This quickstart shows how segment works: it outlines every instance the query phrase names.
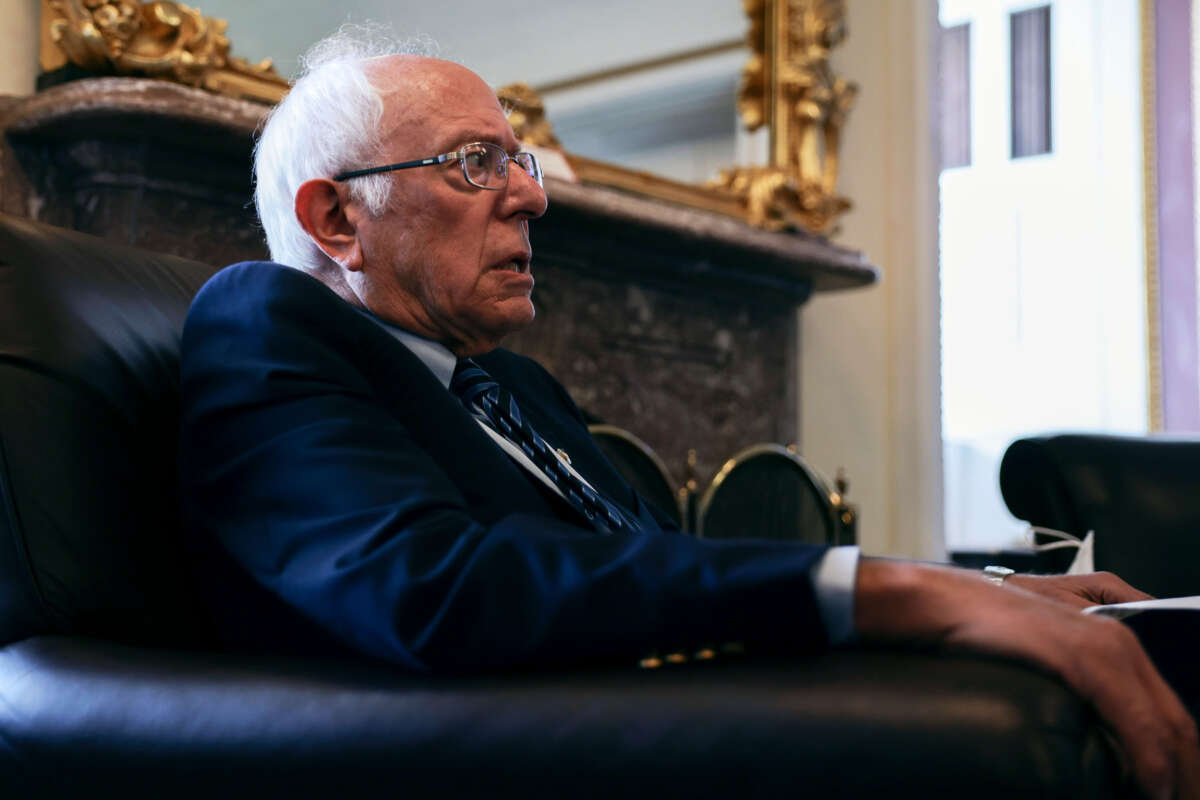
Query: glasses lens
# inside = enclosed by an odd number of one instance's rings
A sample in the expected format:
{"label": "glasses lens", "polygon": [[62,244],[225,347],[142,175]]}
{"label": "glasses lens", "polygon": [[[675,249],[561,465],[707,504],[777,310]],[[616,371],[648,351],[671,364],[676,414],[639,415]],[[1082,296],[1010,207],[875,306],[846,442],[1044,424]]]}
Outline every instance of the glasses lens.
{"label": "glasses lens", "polygon": [[507,157],[503,150],[497,146],[483,143],[469,145],[464,148],[463,163],[466,176],[471,183],[482,188],[502,188],[506,179],[506,163]]}
{"label": "glasses lens", "polygon": [[539,164],[533,154],[526,152],[519,152],[511,158],[540,185],[542,184],[542,172]]}

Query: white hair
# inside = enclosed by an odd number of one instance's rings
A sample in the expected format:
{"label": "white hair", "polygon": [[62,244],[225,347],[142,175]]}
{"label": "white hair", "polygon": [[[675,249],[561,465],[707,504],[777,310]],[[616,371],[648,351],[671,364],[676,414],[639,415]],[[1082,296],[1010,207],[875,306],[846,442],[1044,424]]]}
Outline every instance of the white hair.
{"label": "white hair", "polygon": [[[314,178],[329,178],[343,171],[376,165],[383,152],[379,130],[384,111],[383,96],[388,87],[373,85],[364,66],[367,59],[396,54],[435,56],[437,47],[429,38],[396,39],[385,25],[346,25],[314,46],[301,59],[301,72],[288,94],[267,116],[254,153],[255,201],[272,259],[288,266],[316,271],[331,262],[304,230],[295,217],[294,198],[301,183]],[[386,173],[356,178],[348,182],[352,199],[362,204],[372,216],[382,213],[387,203],[391,182]]]}

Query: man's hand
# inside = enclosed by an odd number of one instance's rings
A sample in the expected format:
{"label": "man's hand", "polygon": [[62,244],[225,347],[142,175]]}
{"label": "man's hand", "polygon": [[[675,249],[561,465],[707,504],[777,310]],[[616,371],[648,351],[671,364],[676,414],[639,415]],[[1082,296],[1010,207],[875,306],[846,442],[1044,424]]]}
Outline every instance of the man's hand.
{"label": "man's hand", "polygon": [[1122,603],[1153,599],[1152,596],[1134,588],[1112,573],[1099,572],[1079,575],[1038,576],[1032,575],[1011,575],[1006,580],[1006,584],[1081,608],[1099,604]]}
{"label": "man's hand", "polygon": [[863,641],[919,642],[940,644],[948,649],[994,654],[1019,659],[1051,671],[1093,705],[1115,735],[1129,761],[1136,782],[1149,797],[1200,800],[1200,745],[1194,720],[1156,670],[1131,630],[1113,619],[1082,614],[1077,608],[1098,601],[1113,602],[1147,597],[1114,578],[1091,576],[1066,579],[1008,579],[1002,587],[983,581],[977,573],[950,568],[874,559],[861,559],[855,591],[855,628]]}

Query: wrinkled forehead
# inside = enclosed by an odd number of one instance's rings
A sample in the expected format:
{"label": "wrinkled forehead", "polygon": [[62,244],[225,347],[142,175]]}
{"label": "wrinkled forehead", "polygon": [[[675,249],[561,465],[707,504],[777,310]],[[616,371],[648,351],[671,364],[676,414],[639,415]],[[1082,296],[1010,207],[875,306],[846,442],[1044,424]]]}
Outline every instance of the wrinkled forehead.
{"label": "wrinkled forehead", "polygon": [[368,66],[368,76],[382,91],[384,110],[381,132],[385,141],[405,157],[423,157],[456,148],[470,141],[491,141],[510,151],[518,145],[503,110],[493,91],[480,77],[468,69],[452,62],[417,56],[390,56],[375,60]]}

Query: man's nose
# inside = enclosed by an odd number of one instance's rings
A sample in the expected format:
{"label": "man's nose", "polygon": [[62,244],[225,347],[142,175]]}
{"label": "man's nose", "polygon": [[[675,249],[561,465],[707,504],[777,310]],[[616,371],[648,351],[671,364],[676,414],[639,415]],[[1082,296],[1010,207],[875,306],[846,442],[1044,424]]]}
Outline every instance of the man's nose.
{"label": "man's nose", "polygon": [[508,182],[506,189],[506,203],[507,209],[511,213],[521,213],[530,218],[537,218],[544,214],[548,205],[546,194],[542,185],[531,175],[515,164],[511,164],[509,169]]}

